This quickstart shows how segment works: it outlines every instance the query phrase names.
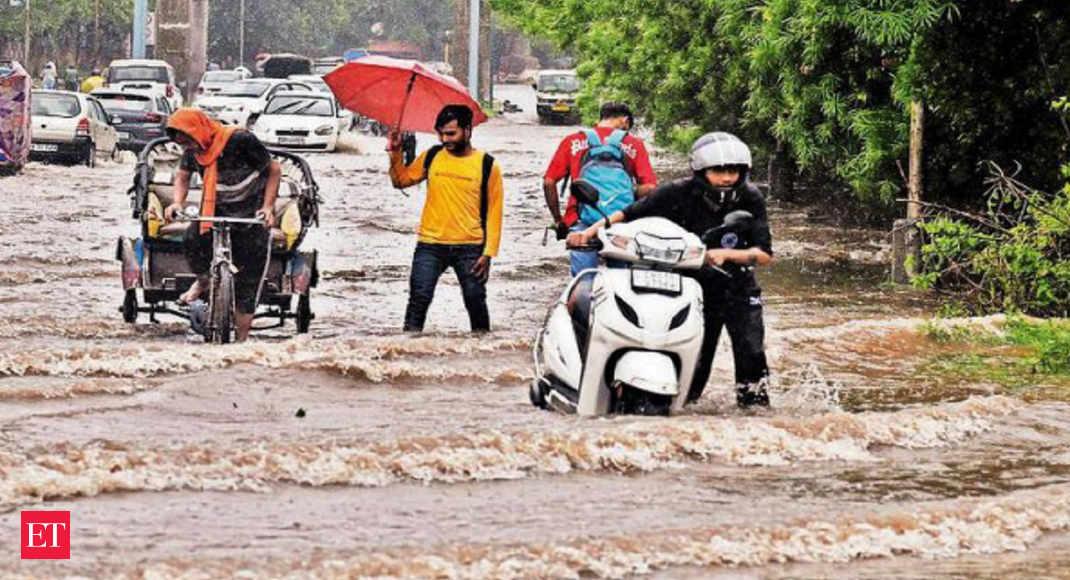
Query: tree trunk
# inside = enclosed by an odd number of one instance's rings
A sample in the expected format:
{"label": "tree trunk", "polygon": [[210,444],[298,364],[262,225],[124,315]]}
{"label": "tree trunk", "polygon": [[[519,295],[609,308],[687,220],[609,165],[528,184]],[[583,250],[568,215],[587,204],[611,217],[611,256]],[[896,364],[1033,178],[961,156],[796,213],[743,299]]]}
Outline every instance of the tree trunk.
{"label": "tree trunk", "polygon": [[770,156],[769,165],[769,197],[783,201],[790,202],[795,201],[795,181],[797,173],[797,166],[794,157],[786,144],[778,141],[776,151]]}

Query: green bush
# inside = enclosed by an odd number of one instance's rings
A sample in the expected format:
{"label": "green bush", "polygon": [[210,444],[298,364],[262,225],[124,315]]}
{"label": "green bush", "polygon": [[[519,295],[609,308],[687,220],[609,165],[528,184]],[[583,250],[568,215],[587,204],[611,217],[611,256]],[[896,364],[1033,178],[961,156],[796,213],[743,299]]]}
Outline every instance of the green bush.
{"label": "green bush", "polygon": [[[918,288],[939,290],[977,313],[1016,312],[1045,317],[1066,317],[1070,312],[1070,241],[1070,184],[1054,195],[1027,187],[994,167],[985,213],[974,215],[963,212],[938,209],[920,224],[925,239],[913,284]],[[1070,165],[1063,171],[1070,172]]]}

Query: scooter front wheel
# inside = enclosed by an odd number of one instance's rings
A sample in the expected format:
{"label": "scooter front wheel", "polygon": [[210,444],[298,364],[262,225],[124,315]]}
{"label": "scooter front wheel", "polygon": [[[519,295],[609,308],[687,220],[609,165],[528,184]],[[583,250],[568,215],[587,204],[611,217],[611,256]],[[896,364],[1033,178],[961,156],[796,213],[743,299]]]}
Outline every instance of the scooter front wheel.
{"label": "scooter front wheel", "polygon": [[623,414],[650,416],[669,416],[674,397],[669,395],[661,395],[635,388],[629,385],[624,384],[616,404],[616,413]]}

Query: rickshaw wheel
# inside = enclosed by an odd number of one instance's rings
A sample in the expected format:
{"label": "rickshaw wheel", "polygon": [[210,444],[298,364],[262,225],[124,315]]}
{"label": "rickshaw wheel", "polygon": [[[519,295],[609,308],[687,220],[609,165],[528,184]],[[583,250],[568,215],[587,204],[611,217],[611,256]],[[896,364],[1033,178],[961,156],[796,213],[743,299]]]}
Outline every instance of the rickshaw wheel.
{"label": "rickshaw wheel", "polygon": [[122,311],[123,320],[127,323],[132,324],[136,322],[138,315],[138,303],[136,291],[135,289],[130,289],[126,291],[121,311]]}
{"label": "rickshaw wheel", "polygon": [[234,302],[234,290],[233,273],[223,264],[213,279],[214,286],[211,293],[210,316],[209,323],[210,327],[209,340],[215,344],[226,344],[230,342],[233,324]]}
{"label": "rickshaw wheel", "polygon": [[310,301],[310,296],[306,294],[299,296],[296,314],[296,325],[298,334],[304,334],[309,332],[311,321],[315,318],[311,310]]}

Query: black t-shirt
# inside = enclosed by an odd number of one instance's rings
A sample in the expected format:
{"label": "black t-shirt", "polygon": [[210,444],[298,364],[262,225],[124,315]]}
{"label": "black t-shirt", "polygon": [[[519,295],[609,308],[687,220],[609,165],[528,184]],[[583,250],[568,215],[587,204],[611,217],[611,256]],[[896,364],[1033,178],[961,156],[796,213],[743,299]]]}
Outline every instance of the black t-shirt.
{"label": "black t-shirt", "polygon": [[[750,212],[754,218],[749,231],[740,234],[733,248],[758,247],[768,254],[773,255],[772,240],[764,198],[757,188],[748,183],[739,189],[737,199],[714,208],[704,199],[701,186],[690,177],[676,180],[658,188],[649,195],[637,201],[623,210],[627,222],[647,217],[662,217],[675,223],[701,238],[706,232],[723,224],[725,216],[732,211],[743,210]],[[733,287],[742,291],[741,286],[757,289],[757,283],[753,275],[753,269],[730,265],[724,269],[733,273]],[[700,280],[713,274],[707,273]]]}
{"label": "black t-shirt", "polygon": [[[267,149],[256,136],[247,131],[239,130],[231,136],[218,160],[218,176],[216,194],[216,215],[220,217],[253,217],[263,204],[271,156]],[[205,168],[198,163],[193,152],[186,152],[180,163],[180,169],[195,171],[203,177]]]}

